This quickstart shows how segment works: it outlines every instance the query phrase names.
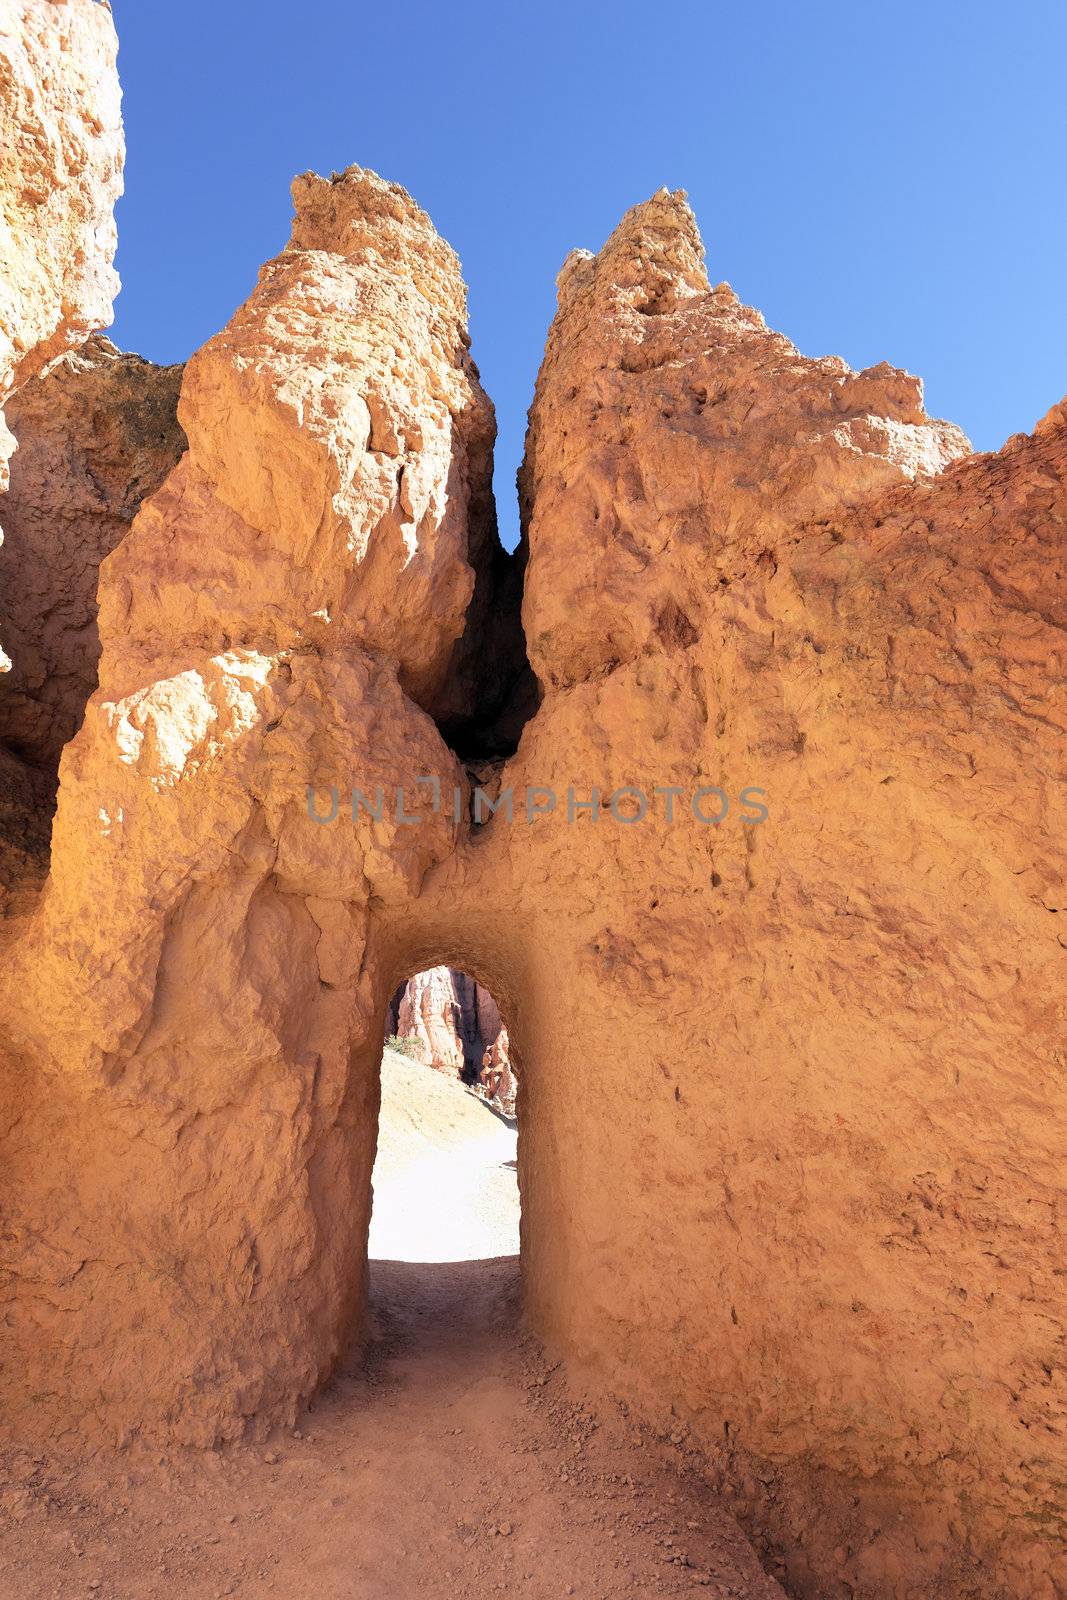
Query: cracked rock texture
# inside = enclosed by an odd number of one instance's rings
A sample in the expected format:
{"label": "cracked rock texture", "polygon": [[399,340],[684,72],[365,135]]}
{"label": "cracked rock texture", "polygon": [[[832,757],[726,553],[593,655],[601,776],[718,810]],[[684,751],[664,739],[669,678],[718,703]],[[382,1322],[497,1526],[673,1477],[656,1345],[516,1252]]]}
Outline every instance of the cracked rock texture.
{"label": "cracked rock texture", "polygon": [[[124,672],[131,655],[154,661],[162,650],[211,650],[220,639],[265,649],[369,650],[392,662],[409,697],[432,707],[464,623],[476,576],[468,558],[472,521],[489,509],[494,415],[469,354],[464,291],[455,255],[404,190],[356,167],[329,180],[306,174],[294,182],[295,220],[287,250],[262,269],[254,293],[225,329],[189,359],[177,411],[189,443],[188,453],[115,554],[101,597],[101,634],[116,636],[116,671]],[[181,530],[209,523],[214,531],[210,549],[195,541],[201,584],[194,595]]]}
{"label": "cracked rock texture", "polygon": [[[493,991],[519,1065],[523,1273],[530,1318],[573,1367],[688,1443],[712,1483],[728,1487],[756,1544],[784,1551],[791,1593],[868,1600],[1054,1598],[1063,1588],[1062,1241],[1057,1229],[1064,1123],[1062,695],[1067,422],[1062,406],[995,456],[969,456],[957,430],[926,418],[915,378],[802,357],[706,272],[685,196],[663,192],[627,215],[599,255],[570,257],[532,411],[522,489],[529,567],[522,614],[538,682],[516,752],[492,766],[493,793],[514,792],[515,812],[472,823],[466,774],[441,733],[485,534],[493,418],[469,358],[459,264],[405,192],[355,168],[333,180],[298,179],[293,239],[225,330],[187,365],[178,411],[190,448],[100,569],[100,682],[62,759],[50,878],[34,908],[8,921],[0,1003],[7,1029],[0,1097],[2,1401],[6,1427],[213,1444],[293,1419],[360,1323],[383,1026],[404,977],[444,963]],[[557,808],[525,821],[526,787],[553,787]],[[641,789],[598,817],[565,803]],[[707,822],[689,804],[696,790],[722,790]]]}
{"label": "cracked rock texture", "polygon": [[[404,691],[431,696],[462,627],[475,577],[465,558],[472,484],[489,476],[492,415],[468,356],[463,287],[455,257],[404,191],[356,168],[334,180],[298,179],[293,246],[266,268],[250,303],[185,369],[179,412],[190,448],[100,569],[100,682],[62,759],[49,881],[0,978],[13,1009],[7,1094],[36,1114],[5,1115],[4,1205],[10,1221],[0,1293],[6,1335],[20,1348],[18,1387],[123,1437],[152,1428],[204,1444],[293,1408],[317,1384],[349,1337],[362,1292],[385,1003],[403,973],[384,975],[366,948],[372,916],[414,900],[430,867],[453,852],[460,825],[442,810],[414,826],[350,811],[345,790],[358,783],[371,794],[433,775],[447,794],[466,780],[431,719]],[[309,817],[307,786],[345,794],[333,824]],[[55,1154],[30,1193],[39,1115]],[[186,1265],[200,1280],[214,1309],[192,1314]],[[52,1265],[36,1276],[41,1220],[47,1217]],[[282,1327],[261,1303],[286,1300]],[[239,1107],[255,1102],[254,1132]]]}
{"label": "cracked rock texture", "polygon": [[[486,840],[484,873],[510,875],[517,899],[567,908],[535,956],[547,1035],[534,1051],[523,1036],[526,1094],[551,1102],[557,1227],[528,1233],[527,1282],[539,1322],[607,1378],[687,1417],[764,1526],[789,1549],[788,1578],[801,1594],[1054,1595],[1067,1580],[1062,1549],[1064,1438],[1062,1236],[1057,1226],[1064,1140],[1063,740],[1067,419],[1063,406],[996,455],[965,458],[957,430],[924,419],[917,381],[885,367],[854,375],[839,361],[807,361],[704,275],[692,218],[682,196],[662,193],[629,214],[597,258],[570,257],[534,405],[523,481],[531,552],[523,620],[546,696],[504,780],[653,785],[761,786],[770,815],[762,825],[669,823],[560,825],[559,817]],[[575,1083],[613,1114],[583,1118]]]}
{"label": "cracked rock texture", "polygon": [[724,283],[710,289],[693,213],[665,190],[630,212],[596,257],[574,250],[558,276],[559,304],[537,385],[520,485],[529,524],[531,551],[523,612],[531,659],[544,682],[565,685],[611,670],[663,645],[684,647],[699,634],[740,563],[757,558],[791,527],[889,485],[928,477],[970,450],[958,427],[926,417],[920,380],[885,363],[856,374],[839,358],[806,359]]}
{"label": "cracked rock texture", "polygon": [[[4,227],[0,234],[0,409],[15,389],[110,320],[118,282],[112,263],[116,241],[113,206],[122,189],[123,146],[119,86],[115,65],[117,43],[110,8],[93,0],[0,0],[0,187],[4,196]],[[0,489],[7,485],[7,462],[15,443],[0,423]]]}

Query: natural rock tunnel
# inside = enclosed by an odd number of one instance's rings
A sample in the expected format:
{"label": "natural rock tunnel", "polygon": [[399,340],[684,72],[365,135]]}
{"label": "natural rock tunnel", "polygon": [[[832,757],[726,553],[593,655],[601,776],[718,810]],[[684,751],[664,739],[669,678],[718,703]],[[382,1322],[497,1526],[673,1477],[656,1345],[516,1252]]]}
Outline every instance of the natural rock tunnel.
{"label": "natural rock tunnel", "polygon": [[[707,272],[686,197],[662,191],[627,214],[599,254],[569,256],[533,406],[520,484],[525,542],[513,561],[496,544],[490,487],[493,417],[471,355],[457,258],[403,189],[353,168],[295,181],[293,236],[234,319],[186,365],[177,415],[189,447],[99,566],[99,682],[62,757],[48,881],[10,904],[3,983],[4,1426],[211,1445],[288,1420],[329,1377],[363,1310],[380,1045],[390,996],[408,974],[441,961],[474,975],[498,999],[522,1068],[523,1259],[527,1314],[548,1345],[650,1416],[684,1418],[709,1466],[790,1555],[799,1592],[814,1593],[828,1553],[858,1524],[870,1535],[850,1567],[856,1594],[905,1595],[896,1571],[950,1593],[1046,1595],[1065,1407],[1057,1383],[1057,1158],[1062,1110],[1057,770],[1063,707],[1041,685],[1062,654],[1065,408],[993,456],[971,456],[957,428],[926,418],[919,381],[895,369],[807,359]],[[332,822],[309,817],[308,790],[342,796]]]}

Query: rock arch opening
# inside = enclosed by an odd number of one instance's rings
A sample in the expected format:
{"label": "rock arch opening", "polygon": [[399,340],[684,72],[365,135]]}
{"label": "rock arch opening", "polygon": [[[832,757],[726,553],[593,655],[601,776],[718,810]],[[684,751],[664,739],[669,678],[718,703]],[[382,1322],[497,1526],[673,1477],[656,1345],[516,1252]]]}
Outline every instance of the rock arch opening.
{"label": "rock arch opening", "polygon": [[415,973],[395,990],[387,1008],[380,1077],[380,1099],[368,1245],[373,1299],[376,1262],[434,1263],[510,1260],[516,1270],[519,1251],[519,1209],[517,1139],[518,1070],[511,1056],[509,1033],[491,991],[458,967],[437,966]]}

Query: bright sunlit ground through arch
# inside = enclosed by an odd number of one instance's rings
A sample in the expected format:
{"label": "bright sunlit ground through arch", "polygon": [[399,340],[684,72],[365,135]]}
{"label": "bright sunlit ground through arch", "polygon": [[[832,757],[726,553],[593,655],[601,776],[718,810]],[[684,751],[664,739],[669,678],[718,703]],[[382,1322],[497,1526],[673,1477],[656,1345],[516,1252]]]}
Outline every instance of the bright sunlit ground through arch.
{"label": "bright sunlit ground through arch", "polygon": [[[380,1107],[369,1244],[370,1260],[437,1263],[511,1257],[519,1254],[519,1196],[517,1180],[517,1132],[512,1071],[496,1065],[507,1039],[492,999],[463,974],[440,968],[416,975],[395,998],[391,1032],[382,1053]],[[482,1014],[487,1008],[493,1021],[488,1027]]]}

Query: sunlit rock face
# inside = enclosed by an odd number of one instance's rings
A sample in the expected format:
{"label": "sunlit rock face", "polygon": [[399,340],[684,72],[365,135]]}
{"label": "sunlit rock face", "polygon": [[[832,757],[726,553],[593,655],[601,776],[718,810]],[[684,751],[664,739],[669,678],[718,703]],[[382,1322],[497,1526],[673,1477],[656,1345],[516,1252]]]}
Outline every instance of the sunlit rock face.
{"label": "sunlit rock face", "polygon": [[481,1070],[485,1053],[495,1046],[504,1026],[498,1008],[490,992],[464,972],[447,967],[437,967],[415,974],[392,996],[387,1019],[387,1034],[411,1041],[420,1058],[434,1067],[473,1078]]}
{"label": "sunlit rock face", "polygon": [[[0,65],[4,91],[0,99],[0,188],[4,197],[4,226],[0,233],[0,413],[8,395],[58,357],[110,322],[119,280],[112,267],[116,238],[112,209],[122,187],[123,146],[119,87],[115,64],[117,44],[110,8],[89,0],[0,0]],[[6,463],[15,442],[0,424],[0,488],[6,487]]]}
{"label": "sunlit rock face", "polygon": [[[804,357],[707,275],[685,197],[662,192],[628,214],[600,253],[569,258],[531,414],[522,488],[528,571],[522,614],[539,687],[504,738],[493,650],[471,648],[476,568],[486,548],[492,416],[470,359],[459,264],[406,193],[360,169],[296,182],[294,235],[230,325],[187,365],[178,413],[190,447],[100,568],[100,681],[62,758],[49,882],[31,912],[8,924],[0,999],[7,1035],[0,1141],[8,1229],[0,1297],[7,1425],[213,1444],[292,1419],[360,1328],[381,1051],[391,996],[412,973],[452,969],[495,995],[518,1064],[523,1275],[531,1322],[579,1371],[691,1443],[712,1483],[728,1482],[756,1537],[786,1552],[791,1591],[890,1600],[1056,1594],[1063,1402],[1055,1386],[1060,1258],[1054,1224],[1063,1131],[1061,933],[1065,411],[990,456],[969,456],[959,431],[926,417],[915,378]],[[472,817],[469,775],[437,724],[471,732],[479,780],[517,798],[513,816]],[[646,815],[623,821],[606,803],[624,785],[647,798]],[[528,822],[521,797],[535,785],[560,801]],[[727,798],[716,822],[690,803],[702,791]],[[567,788],[602,807],[568,815]]]}
{"label": "sunlit rock face", "polygon": [[[256,289],[226,328],[187,362],[178,408],[190,451],[117,553],[100,604],[122,608],[104,635],[114,631],[122,659],[173,649],[212,649],[220,638],[259,649],[369,650],[392,663],[407,694],[430,707],[464,623],[476,576],[468,558],[472,510],[487,507],[495,420],[469,355],[464,288],[455,256],[405,191],[357,167],[328,180],[309,175],[295,180],[293,237],[285,251],[262,269]],[[196,541],[201,587],[192,593],[186,546],[210,523],[212,542]]]}
{"label": "sunlit rock face", "polygon": [[[1067,416],[1062,406],[995,456],[967,456],[959,431],[925,417],[918,380],[884,366],[854,375],[840,360],[806,360],[724,287],[708,290],[696,228],[682,196],[663,193],[628,214],[599,255],[569,258],[532,412],[522,481],[530,557],[523,620],[544,699],[503,779],[516,785],[677,787],[675,822],[659,794],[644,824],[550,818],[477,841],[483,879],[499,872],[510,935],[526,942],[542,1032],[523,1044],[524,1080],[555,1163],[525,1147],[527,1290],[540,1325],[608,1381],[686,1417],[759,1519],[779,1529],[794,1592],[821,1596],[837,1583],[860,1595],[1052,1593],[1065,1580],[1049,1448],[1059,1460],[1064,1411],[1048,1346],[1062,1307],[1055,1214],[1067,1108],[1062,1080],[1064,655]],[[686,802],[697,784],[720,786],[732,803],[721,825],[700,826]],[[737,795],[749,783],[762,789],[768,819],[748,826]],[[548,1187],[551,1213],[530,1216]]]}
{"label": "sunlit rock face", "polygon": [[558,278],[559,302],[537,388],[520,480],[531,542],[523,616],[533,664],[543,682],[567,684],[603,673],[661,647],[691,642],[711,618],[722,587],[803,524],[888,486],[927,478],[969,451],[959,428],[926,417],[920,380],[885,363],[856,374],[839,357],[805,358],[724,283],[711,288],[696,222],[683,194],[663,191],[628,213],[598,255],[573,251]]}
{"label": "sunlit rock face", "polygon": [[[362,1300],[381,1021],[395,979],[368,942],[374,917],[411,905],[433,865],[452,855],[462,825],[450,810],[424,807],[420,825],[351,811],[351,785],[393,793],[433,776],[445,795],[466,790],[464,774],[415,696],[430,698],[462,630],[475,575],[466,559],[472,483],[489,483],[492,415],[470,362],[459,263],[404,191],[356,168],[334,180],[298,179],[293,244],[265,270],[248,306],[185,367],[178,413],[190,447],[99,569],[99,683],[62,758],[48,884],[3,974],[15,1049],[55,1079],[47,1103],[56,1153],[36,1197],[25,1190],[3,1300],[8,1325],[35,1347],[22,1378],[54,1368],[82,1411],[101,1377],[84,1349],[117,1339],[127,1354],[106,1356],[115,1405],[107,1427],[120,1435],[169,1413],[176,1435],[201,1442],[242,1432],[241,1416],[292,1409],[332,1365]],[[99,1241],[130,1231],[135,1282],[124,1306],[101,1311],[100,1336],[67,1338],[61,1316],[46,1341],[29,1332],[50,1316],[33,1281],[34,1235],[44,1225],[64,1261],[82,1228]],[[147,1263],[163,1234],[191,1260],[206,1238],[221,1292],[207,1320],[182,1310],[187,1291]],[[287,1333],[259,1315],[264,1285],[285,1281]],[[309,816],[308,790],[340,797],[326,826]],[[34,1162],[30,1141],[16,1133],[10,1172]],[[255,1136],[242,1126],[249,1095],[260,1105]],[[73,1173],[63,1202],[49,1173]],[[285,1353],[278,1368],[262,1359],[268,1344]]]}

